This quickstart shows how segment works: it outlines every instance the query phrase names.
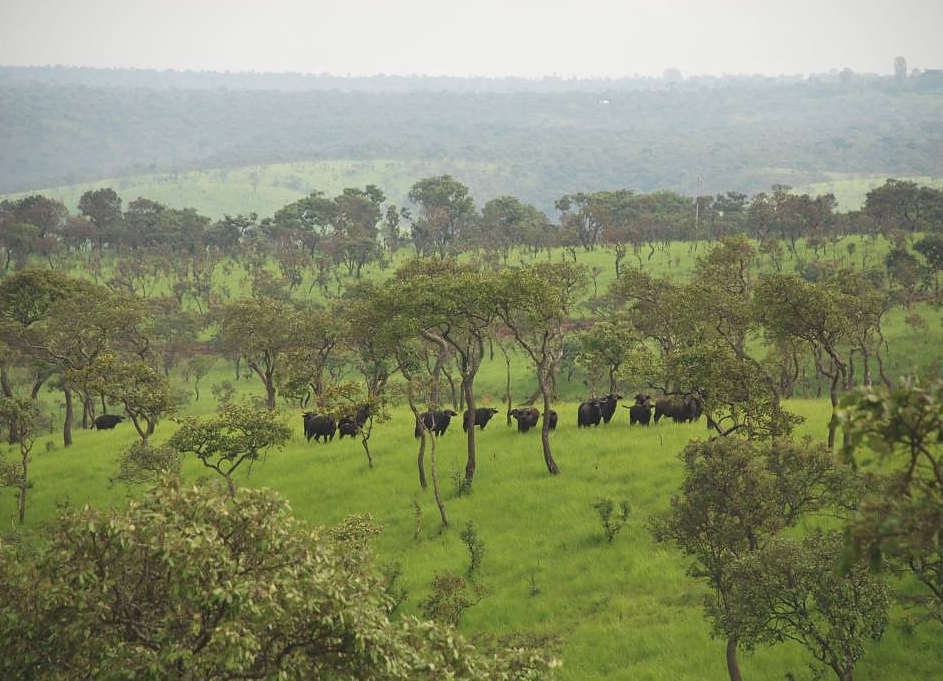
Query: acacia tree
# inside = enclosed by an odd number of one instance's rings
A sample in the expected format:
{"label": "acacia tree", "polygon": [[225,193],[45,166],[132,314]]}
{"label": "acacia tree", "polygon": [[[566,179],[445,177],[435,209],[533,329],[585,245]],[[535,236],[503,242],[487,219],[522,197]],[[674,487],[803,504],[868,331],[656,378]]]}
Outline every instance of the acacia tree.
{"label": "acacia tree", "polygon": [[[574,306],[587,285],[588,279],[585,267],[570,263],[539,263],[523,269],[506,271],[501,274],[496,299],[498,317],[533,364],[542,398],[544,416],[549,413],[553,396],[553,376],[562,358],[567,327]],[[541,439],[545,463],[550,474],[559,474],[559,468],[553,458],[549,438],[549,423],[546,417],[542,419]]]}
{"label": "acacia tree", "polygon": [[19,397],[2,397],[0,401],[0,424],[8,427],[18,448],[19,460],[7,462],[0,454],[0,485],[17,488],[18,504],[17,503],[19,523],[24,523],[25,517],[27,491],[31,488],[33,483],[29,477],[29,465],[31,461],[31,452],[37,434],[45,424],[45,420],[40,403],[34,399]]}
{"label": "acacia tree", "polygon": [[424,421],[420,416],[419,400],[424,396],[432,405],[437,405],[437,373],[444,361],[442,354],[444,344],[437,346],[429,375],[432,380],[424,380],[424,374],[429,368],[429,343],[423,341],[420,332],[421,313],[417,308],[423,302],[405,295],[404,283],[394,279],[381,286],[371,282],[361,282],[348,290],[344,308],[348,315],[351,342],[356,345],[368,342],[380,353],[391,359],[405,381],[404,392],[420,435],[417,462],[420,487],[426,489],[425,454],[428,442],[430,449],[430,472],[435,500],[443,527],[448,525],[448,518],[438,478],[435,439],[430,437]]}
{"label": "acacia tree", "polygon": [[[62,387],[65,404],[65,416],[63,424],[63,441],[65,446],[71,445],[74,416],[73,398],[75,387],[71,378],[91,365],[101,353],[113,349],[140,352],[147,345],[142,330],[146,317],[143,302],[135,297],[114,292],[89,282],[42,270],[26,270],[0,282],[0,315],[5,321],[3,328],[9,342],[38,360],[48,363],[62,376]],[[85,416],[90,412],[86,403]]]}
{"label": "acacia tree", "polygon": [[[413,261],[397,272],[396,280],[402,284],[402,294],[416,303],[420,319],[420,335],[440,348],[443,356],[452,355],[459,371],[463,401],[470,414],[474,414],[476,409],[474,382],[486,351],[486,343],[496,316],[495,306],[496,284],[494,277],[480,272],[475,266],[463,266],[454,261],[441,260]],[[467,455],[463,488],[466,492],[471,488],[476,470],[476,433],[472,426],[467,431]]]}
{"label": "acacia tree", "polygon": [[461,238],[463,227],[474,217],[475,207],[467,186],[447,175],[442,175],[422,179],[415,183],[408,192],[408,199],[419,208],[416,217],[412,224],[412,233],[413,241],[419,255],[428,255],[437,254],[444,257],[455,249]]}
{"label": "acacia tree", "polygon": [[705,598],[705,612],[715,633],[725,639],[727,668],[731,681],[741,681],[737,652],[741,643],[751,645],[757,638],[757,617],[749,618],[737,600],[738,582],[733,568],[737,560],[759,550],[782,529],[794,525],[802,515],[825,507],[846,506],[853,497],[849,470],[835,466],[828,449],[805,442],[775,441],[762,447],[740,438],[719,438],[709,441],[693,441],[682,453],[685,470],[681,493],[671,499],[671,511],[652,521],[652,531],[656,541],[669,541],[693,560],[687,573],[706,582],[711,591]]}
{"label": "acacia tree", "polygon": [[99,356],[87,367],[69,375],[70,380],[92,392],[102,395],[107,401],[120,402],[142,440],[145,444],[154,432],[159,419],[175,414],[184,400],[173,390],[169,380],[140,358],[121,358],[109,351]]}
{"label": "acacia tree", "polygon": [[302,343],[301,333],[302,319],[296,308],[289,302],[268,298],[251,298],[233,302],[222,307],[218,314],[219,325],[218,336],[224,349],[240,356],[262,381],[266,391],[266,407],[274,411],[276,403],[276,372],[287,354]]}
{"label": "acacia tree", "polygon": [[889,595],[886,582],[859,559],[842,570],[837,568],[842,560],[843,542],[841,533],[816,531],[801,540],[789,537],[775,537],[759,550],[751,552],[734,563],[731,573],[734,586],[732,595],[741,618],[753,628],[753,639],[768,644],[790,639],[802,644],[818,662],[833,670],[839,681],[853,681],[853,669],[864,654],[866,641],[880,639],[888,622]]}
{"label": "acacia tree", "polygon": [[656,279],[645,273],[627,271],[611,286],[610,299],[617,305],[628,304],[627,317],[643,336],[656,343],[661,353],[660,373],[649,377],[650,385],[659,387],[667,394],[680,394],[697,399],[708,416],[708,425],[721,436],[738,432],[752,438],[766,438],[787,436],[797,420],[782,408],[777,383],[763,364],[750,353],[751,341],[757,334],[757,324],[751,309],[754,287],[750,271],[756,255],[753,247],[742,238],[726,238],[696,260],[692,281],[680,285],[666,279]]}
{"label": "acacia tree", "polygon": [[[886,298],[867,287],[861,278],[848,273],[849,281],[843,285],[844,272],[822,283],[807,282],[796,276],[776,274],[763,277],[758,284],[754,301],[754,311],[770,338],[777,342],[799,341],[807,345],[813,355],[817,373],[829,380],[829,395],[833,410],[837,408],[841,392],[852,388],[854,354],[859,353],[866,357],[880,353],[880,320],[887,307]],[[836,421],[829,424],[828,443],[834,448],[837,429]],[[870,370],[866,368],[865,378],[870,383]]]}
{"label": "acacia tree", "polygon": [[623,368],[639,348],[641,341],[637,331],[623,318],[616,318],[611,321],[601,320],[594,323],[592,327],[580,334],[580,347],[575,362],[583,367],[588,372],[591,395],[599,394],[599,384],[601,380],[607,381],[609,393],[617,393],[618,380]]}
{"label": "acacia tree", "polygon": [[226,480],[230,496],[234,496],[236,491],[233,474],[242,464],[248,462],[249,466],[263,457],[270,449],[280,447],[291,438],[291,430],[283,421],[281,416],[272,411],[260,411],[244,405],[227,404],[219,415],[206,418],[186,417],[168,441],[168,445],[182,454],[193,454],[208,468],[215,471]]}
{"label": "acacia tree", "polygon": [[313,400],[317,401],[325,392],[332,373],[342,363],[336,358],[343,350],[342,340],[347,330],[341,318],[341,305],[330,308],[319,308],[309,305],[300,309],[298,337],[304,341],[290,347],[275,374],[277,388],[282,395],[297,398],[303,407]]}
{"label": "acacia tree", "polygon": [[457,679],[523,681],[550,677],[550,659],[527,646],[482,651],[465,642],[452,628],[407,616],[389,617],[393,604],[369,550],[350,551],[349,526],[338,532],[304,528],[285,501],[270,491],[246,489],[237,497],[222,495],[210,486],[189,487],[171,478],[122,508],[65,510],[39,542],[4,543],[0,550],[0,677],[24,679],[151,678],[361,679],[365,681]]}

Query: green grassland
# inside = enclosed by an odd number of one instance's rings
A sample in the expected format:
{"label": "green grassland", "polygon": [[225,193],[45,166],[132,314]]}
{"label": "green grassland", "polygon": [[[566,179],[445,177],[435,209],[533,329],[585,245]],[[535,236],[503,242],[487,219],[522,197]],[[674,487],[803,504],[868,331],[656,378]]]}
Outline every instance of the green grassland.
{"label": "green grassland", "polygon": [[[500,413],[478,437],[479,464],[473,492],[459,497],[455,477],[464,466],[464,439],[457,423],[437,441],[438,468],[451,525],[442,529],[430,489],[419,489],[411,416],[401,407],[376,426],[370,443],[377,465],[370,470],[359,442],[347,439],[324,444],[304,442],[299,411],[283,411],[295,433],[288,445],[237,476],[240,485],[275,488],[290,501],[294,514],[313,525],[331,525],[354,513],[370,513],[385,529],[374,545],[379,563],[397,561],[403,566],[408,611],[415,613],[436,571],[465,572],[469,555],[458,534],[469,521],[486,547],[479,578],[489,595],[466,613],[459,630],[468,635],[526,632],[558,638],[562,679],[646,679],[665,681],[725,678],[723,642],[712,640],[700,610],[702,587],[685,575],[685,561],[672,548],[654,543],[648,531],[648,518],[665,510],[681,479],[679,452],[688,440],[705,436],[704,423],[629,428],[622,408],[610,424],[590,429],[576,428],[576,403],[557,404],[562,420],[551,441],[562,474],[550,477],[543,465],[538,433],[521,434],[504,424]],[[136,439],[130,425],[122,424],[113,431],[78,431],[72,448],[37,443],[27,524],[36,527],[62,503],[104,505],[122,502],[129,490],[108,486],[118,452]],[[940,638],[932,628],[909,635],[891,626],[880,643],[872,645],[856,671],[857,679],[930,678],[938,671]],[[799,646],[783,645],[743,656],[744,678],[779,680],[789,671],[801,678],[806,673],[807,655]],[[631,504],[630,521],[610,544],[591,505],[602,497]],[[791,401],[789,408],[808,417],[802,431],[821,438],[828,418],[828,404],[815,400]],[[189,480],[212,474],[189,460],[184,469]],[[13,514],[13,497],[6,492],[0,501],[0,518]],[[158,441],[168,436],[174,425],[167,421],[158,429]]]}
{"label": "green grassland", "polygon": [[[576,404],[589,391],[581,376],[560,380],[560,426],[550,439],[562,474],[550,477],[543,463],[538,433],[521,434],[504,424],[502,399],[505,379],[505,361],[497,351],[482,367],[475,387],[480,406],[497,406],[501,412],[477,437],[479,464],[472,493],[459,496],[457,484],[465,463],[465,441],[458,421],[437,442],[437,462],[451,525],[442,529],[431,490],[419,489],[412,416],[401,404],[376,425],[370,443],[376,466],[370,469],[359,441],[305,442],[299,407],[282,404],[280,410],[295,432],[287,446],[237,474],[238,485],[273,488],[288,499],[296,516],[313,525],[333,525],[352,513],[369,513],[385,528],[374,544],[378,563],[400,562],[409,597],[403,608],[415,614],[437,571],[465,572],[469,555],[458,534],[469,521],[486,547],[479,578],[489,595],[466,612],[459,631],[471,637],[522,631],[558,639],[562,680],[611,679],[666,681],[726,678],[723,641],[713,640],[701,611],[702,586],[686,575],[686,562],[676,550],[654,542],[647,527],[650,517],[665,511],[680,487],[682,470],[678,455],[689,440],[708,436],[703,423],[629,428],[626,410],[620,408],[611,424],[590,429],[576,428]],[[120,453],[137,439],[132,427],[125,422],[112,431],[75,430],[73,447],[63,448],[58,431],[38,439],[34,450],[26,525],[35,528],[54,516],[60,504],[104,506],[121,503],[137,490],[108,485]],[[859,681],[939,677],[943,634],[929,625],[907,632],[897,615],[881,641],[870,645],[855,674]],[[943,334],[939,308],[923,303],[889,312],[885,324],[891,377],[924,370],[938,360]],[[744,679],[808,678],[809,655],[798,645],[784,644],[741,656]],[[261,398],[259,379],[236,377],[233,364],[220,360],[200,384],[201,399],[186,405],[187,414],[209,414],[215,409],[211,385],[233,381],[240,401]],[[646,271],[681,281],[707,245],[674,244],[643,261]],[[827,399],[790,400],[786,408],[807,417],[798,434],[824,439],[830,414]],[[630,521],[609,544],[592,504],[602,498],[630,503]],[[595,272],[595,293],[603,294],[614,277],[614,254],[601,248],[578,257]],[[513,360],[513,398],[516,404],[533,392],[535,383],[519,354]],[[882,243],[856,237],[855,264],[880,262]],[[241,267],[218,272],[218,284],[232,291],[246,290]],[[16,501],[11,489],[0,490],[0,522],[10,529]],[[184,475],[191,480],[215,475],[194,460],[185,462]],[[170,419],[159,424],[154,442],[164,442],[176,426]],[[57,392],[45,394],[58,422]],[[850,256],[843,243],[823,257]],[[927,324],[917,327],[906,318],[916,312]],[[385,277],[392,271],[369,270],[365,277]],[[565,251],[555,251],[537,258],[567,258]],[[515,252],[512,264],[532,258]],[[804,387],[811,396],[815,388],[810,379]],[[590,316],[588,308],[580,307],[577,315]]]}
{"label": "green grassland", "polygon": [[[799,193],[807,193],[814,196],[831,193],[835,196],[838,210],[843,211],[855,210],[863,206],[868,192],[884,184],[889,176],[881,175],[851,176],[839,173],[826,173],[830,178],[826,180],[795,187],[794,190]],[[924,176],[912,176],[910,177],[897,177],[893,179],[912,181],[920,185],[939,189],[943,187],[943,178]]]}

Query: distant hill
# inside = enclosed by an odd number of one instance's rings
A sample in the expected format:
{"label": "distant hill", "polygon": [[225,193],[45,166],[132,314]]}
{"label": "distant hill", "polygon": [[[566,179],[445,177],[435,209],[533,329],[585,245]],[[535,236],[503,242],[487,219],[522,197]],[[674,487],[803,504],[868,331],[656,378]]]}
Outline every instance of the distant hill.
{"label": "distant hill", "polygon": [[[501,194],[511,194],[551,212],[555,199],[570,192],[620,188],[648,191],[670,189],[687,194],[766,190],[774,183],[804,186],[842,176],[943,177],[943,91],[876,78],[832,82],[819,79],[704,79],[676,82],[653,79],[570,81],[559,79],[438,79],[382,77],[351,79],[293,74],[213,74],[117,70],[0,67],[0,194],[137,175],[310,162],[392,163],[454,174],[472,186],[479,204]],[[460,177],[462,169],[475,168],[474,178]]]}

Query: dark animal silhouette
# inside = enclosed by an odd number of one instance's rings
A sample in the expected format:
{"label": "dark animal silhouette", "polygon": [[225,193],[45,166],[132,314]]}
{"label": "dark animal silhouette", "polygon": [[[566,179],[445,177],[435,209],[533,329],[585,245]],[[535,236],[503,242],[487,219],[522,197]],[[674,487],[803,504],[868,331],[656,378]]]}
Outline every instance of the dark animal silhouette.
{"label": "dark animal silhouette", "polygon": [[535,427],[538,422],[540,417],[540,413],[538,409],[531,407],[526,408],[517,408],[511,410],[510,415],[516,419],[518,431],[524,433]]}
{"label": "dark animal silhouette", "polygon": [[305,412],[303,416],[304,431],[307,442],[313,438],[317,442],[323,441],[326,442],[332,440],[337,430],[337,426],[334,418],[328,415],[318,415],[313,412]]}
{"label": "dark animal silhouette", "polygon": [[548,424],[548,430],[555,430],[558,422],[558,415],[556,411],[551,409],[546,412],[546,416]]}
{"label": "dark animal silhouette", "polygon": [[[474,425],[483,430],[492,417],[499,411],[495,408],[483,407],[478,407],[475,411]],[[471,417],[470,410],[465,410],[463,420],[463,430],[467,432]]]}
{"label": "dark animal silhouette", "polygon": [[639,394],[635,396],[635,403],[630,407],[628,407],[630,416],[629,425],[633,425],[637,423],[641,425],[649,425],[651,421],[653,408],[651,397],[646,394]]}
{"label": "dark animal silhouette", "polygon": [[615,393],[611,393],[608,395],[599,399],[599,403],[602,419],[606,423],[608,424],[612,418],[615,412],[618,400],[622,398],[622,395]]}
{"label": "dark animal silhouette", "polygon": [[121,415],[107,414],[102,414],[94,419],[93,424],[94,428],[99,430],[106,429],[113,429],[119,423],[125,419],[125,416]]}
{"label": "dark animal silhouette", "polygon": [[701,402],[697,397],[691,396],[676,396],[668,398],[661,398],[656,400],[654,412],[654,420],[657,425],[662,416],[667,416],[677,423],[693,422],[699,419],[703,410],[703,406]]}
{"label": "dark animal silhouette", "polygon": [[[458,415],[455,411],[448,409],[444,410],[428,411],[419,415],[426,429],[437,436],[444,434],[450,424],[451,418]],[[417,422],[414,432],[416,438],[421,437],[421,428]]]}
{"label": "dark animal silhouette", "polygon": [[339,419],[337,427],[340,439],[346,436],[354,437],[364,425],[369,417],[371,412],[369,407],[364,406],[359,408],[353,417],[347,416],[343,416]]}
{"label": "dark animal silhouette", "polygon": [[598,426],[602,418],[601,401],[598,397],[582,401],[578,408],[578,427]]}

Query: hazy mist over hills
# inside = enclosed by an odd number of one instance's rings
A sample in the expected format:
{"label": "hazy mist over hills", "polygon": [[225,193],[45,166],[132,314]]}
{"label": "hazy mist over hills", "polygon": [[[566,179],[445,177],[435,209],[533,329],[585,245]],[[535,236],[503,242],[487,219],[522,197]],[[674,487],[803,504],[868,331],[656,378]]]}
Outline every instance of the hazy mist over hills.
{"label": "hazy mist over hills", "polygon": [[943,74],[932,70],[885,76],[844,71],[801,78],[736,77],[691,79],[670,71],[663,78],[572,79],[386,77],[348,78],[294,74],[213,73],[120,69],[0,67],[0,192],[24,191],[124,175],[329,159],[370,160],[436,160],[447,169],[450,158],[493,167],[492,177],[468,178],[479,200],[510,193],[547,210],[564,193],[618,188],[675,190],[686,194],[766,190],[772,183],[803,184],[836,174],[943,175]]}

